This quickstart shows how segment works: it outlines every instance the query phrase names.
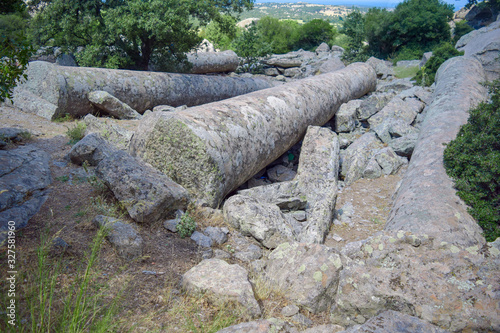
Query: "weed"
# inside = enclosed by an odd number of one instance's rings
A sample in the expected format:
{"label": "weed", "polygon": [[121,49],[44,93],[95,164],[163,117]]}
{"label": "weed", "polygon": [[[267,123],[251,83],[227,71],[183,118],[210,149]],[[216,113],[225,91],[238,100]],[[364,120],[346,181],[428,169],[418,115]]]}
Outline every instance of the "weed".
{"label": "weed", "polygon": [[60,115],[53,120],[54,122],[59,123],[66,122],[70,122],[74,120],[74,119],[70,114],[66,113],[62,115]]}
{"label": "weed", "polygon": [[177,231],[182,238],[189,236],[195,231],[196,227],[196,223],[194,219],[190,216],[189,212],[186,212],[180,219],[179,223],[177,225]]}
{"label": "weed", "polygon": [[82,139],[85,135],[86,126],[85,123],[81,122],[77,122],[77,124],[76,125],[72,127],[67,129],[66,135],[68,136],[70,140],[67,144],[73,145],[75,144]]}
{"label": "weed", "polygon": [[70,210],[71,209],[71,205],[67,204],[69,205],[67,205],[63,208],[66,210]]}
{"label": "weed", "polygon": [[57,180],[61,182],[67,182],[69,180],[69,176],[67,175],[63,175],[65,176],[56,177],[56,181]]}
{"label": "weed", "polygon": [[22,141],[30,141],[32,139],[32,135],[31,132],[27,131],[22,131],[24,132],[19,133],[19,137],[20,137]]}

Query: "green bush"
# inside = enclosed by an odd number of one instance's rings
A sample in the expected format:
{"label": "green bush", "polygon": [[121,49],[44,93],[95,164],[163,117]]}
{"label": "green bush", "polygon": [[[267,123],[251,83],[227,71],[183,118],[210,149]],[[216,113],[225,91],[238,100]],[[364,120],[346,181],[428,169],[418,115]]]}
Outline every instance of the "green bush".
{"label": "green bush", "polygon": [[461,127],[456,139],[450,142],[444,152],[444,164],[448,175],[454,179],[458,195],[470,206],[469,212],[483,229],[484,235],[487,241],[493,241],[500,236],[500,79],[489,85],[492,97],[490,103],[482,103],[474,109],[470,110],[470,116],[467,124]]}
{"label": "green bush", "polygon": [[473,28],[466,23],[466,21],[461,21],[457,22],[454,30],[454,34],[453,43],[456,44],[461,37],[466,34],[474,30]]}
{"label": "green bush", "polygon": [[179,223],[177,224],[176,229],[180,236],[183,238],[191,236],[196,229],[196,223],[187,211],[180,219]]}
{"label": "green bush", "polygon": [[433,50],[433,55],[428,61],[417,73],[415,77],[416,83],[423,86],[429,86],[433,84],[435,79],[435,75],[440,66],[448,59],[456,56],[463,55],[463,53],[456,50],[450,43],[446,42],[439,45]]}
{"label": "green bush", "polygon": [[70,140],[67,144],[73,145],[75,144],[82,139],[85,135],[86,128],[86,124],[82,122],[78,122],[74,127],[68,128],[66,133]]}

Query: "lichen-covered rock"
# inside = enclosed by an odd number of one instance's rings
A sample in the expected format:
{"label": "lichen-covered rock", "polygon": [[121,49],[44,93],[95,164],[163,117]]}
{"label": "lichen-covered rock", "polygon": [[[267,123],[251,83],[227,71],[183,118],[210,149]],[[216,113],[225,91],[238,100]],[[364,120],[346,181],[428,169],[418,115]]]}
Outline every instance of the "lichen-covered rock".
{"label": "lichen-covered rock", "polygon": [[296,175],[296,172],[282,165],[278,165],[276,166],[271,168],[267,170],[268,178],[273,182],[280,182],[289,181],[293,180]]}
{"label": "lichen-covered rock", "polygon": [[411,133],[391,140],[388,145],[393,149],[395,153],[401,156],[407,157],[411,157],[412,153],[418,140],[419,133]]}
{"label": "lichen-covered rock", "polygon": [[375,73],[371,67],[362,63],[354,63],[342,70],[301,80],[250,94],[173,113],[153,113],[143,117],[130,145],[130,150],[132,154],[141,158],[186,188],[193,197],[213,207],[218,206],[226,195],[237,188],[266,166],[287,151],[303,137],[309,125],[322,125],[331,119],[342,103],[360,97],[373,89],[376,83]]}
{"label": "lichen-covered rock", "polygon": [[97,133],[90,133],[81,140],[74,145],[68,154],[69,157],[72,162],[78,165],[82,165],[86,162],[91,166],[97,166],[99,162],[108,157],[111,157],[116,150],[115,148],[111,146],[108,142]]}
{"label": "lichen-covered rock", "polygon": [[499,244],[493,243],[487,245],[463,246],[453,245],[425,235],[417,235],[407,232],[387,232],[363,241],[348,244],[342,252],[344,259],[335,305],[332,309],[332,319],[334,323],[349,326],[362,323],[385,310],[395,310],[421,319],[453,332],[468,331],[496,331],[500,326],[499,294],[495,289],[500,283],[500,255]]}
{"label": "lichen-covered rock", "polygon": [[326,53],[330,52],[330,48],[328,44],[324,42],[317,47],[315,51],[317,55],[320,55],[322,53]]}
{"label": "lichen-covered rock", "polygon": [[272,287],[282,291],[287,299],[294,303],[304,307],[310,311],[316,313],[327,310],[329,306],[333,304],[338,282],[339,273],[342,269],[342,261],[340,255],[333,249],[323,245],[318,244],[288,243],[280,244],[274,251],[270,253],[265,270],[264,277],[270,282]]}
{"label": "lichen-covered rock", "polygon": [[201,52],[191,53],[187,54],[187,60],[192,64],[191,73],[196,74],[216,73],[223,72],[234,72],[237,68],[240,61],[238,56],[235,52],[231,50],[220,52]]}
{"label": "lichen-covered rock", "polygon": [[292,211],[305,209],[307,205],[307,198],[305,194],[301,192],[298,181],[291,181],[289,182],[283,182],[266,185],[264,186],[254,187],[250,189],[238,191],[238,193],[245,196],[251,197],[260,201],[276,205],[283,211]]}
{"label": "lichen-covered rock", "polygon": [[93,91],[88,94],[88,98],[91,103],[98,109],[103,111],[108,114],[119,119],[140,119],[141,115],[136,111],[129,106],[107,92],[105,91]]}
{"label": "lichen-covered rock", "polygon": [[377,135],[380,140],[385,143],[389,143],[395,138],[400,137],[406,135],[415,134],[419,133],[417,129],[407,123],[407,122],[400,118],[394,118],[390,117],[385,119],[380,123],[371,129],[377,134]]}
{"label": "lichen-covered rock", "polygon": [[482,64],[485,71],[487,80],[490,81],[500,78],[500,62],[497,60],[500,55],[500,19],[486,27],[476,30],[474,30],[460,38],[455,47],[460,51],[465,51],[464,56],[478,60]]}
{"label": "lichen-covered rock", "polygon": [[[15,227],[16,231],[27,226],[28,221],[35,215],[46,200],[49,192],[48,187],[52,181],[49,163],[50,158],[48,154],[43,151],[33,147],[22,147],[11,150],[0,150],[0,247],[6,242],[9,226]],[[14,221],[10,225],[9,221]]]}
{"label": "lichen-covered rock", "polygon": [[371,57],[366,61],[366,65],[367,64],[373,67],[373,68],[376,72],[378,77],[382,79],[386,79],[389,75],[394,75],[394,71],[392,68],[392,64],[389,62],[375,58],[376,57]]}
{"label": "lichen-covered rock", "polygon": [[301,74],[302,73],[300,69],[300,68],[295,67],[293,68],[286,68],[284,71],[283,75],[286,77],[295,77]]}
{"label": "lichen-covered rock", "polygon": [[375,89],[379,92],[391,92],[389,91],[401,92],[405,90],[409,89],[413,87],[413,83],[411,82],[409,78],[405,79],[401,79],[389,80],[385,81],[379,80],[377,84],[377,89]]}
{"label": "lichen-covered rock", "polygon": [[274,248],[283,242],[295,239],[291,226],[287,218],[281,212],[277,205],[271,204],[259,201],[253,198],[242,195],[235,195],[226,200],[223,208],[224,216],[224,220],[236,229],[240,230],[243,235],[251,236],[268,248]]}
{"label": "lichen-covered rock", "polygon": [[374,133],[366,133],[356,140],[346,149],[344,154],[341,173],[346,184],[351,184],[362,177],[363,172],[366,167],[368,162],[375,151],[383,147],[382,143],[377,138]]}
{"label": "lichen-covered rock", "polygon": [[335,116],[335,130],[338,134],[338,132],[349,132],[353,131],[356,125],[356,121],[357,113],[359,108],[362,103],[362,100],[352,100],[347,103],[343,104],[338,111]]}
{"label": "lichen-covered rock", "polygon": [[122,150],[126,150],[132,137],[134,133],[114,123],[111,119],[107,118],[98,118],[90,114],[84,117],[84,122],[86,126],[85,132],[86,136],[92,133],[97,133],[113,146],[118,149]]}
{"label": "lichen-covered rock", "polygon": [[190,238],[192,240],[199,246],[205,248],[210,248],[212,245],[212,239],[209,237],[200,232],[196,231],[194,231]]}
{"label": "lichen-covered rock", "polygon": [[268,319],[263,319],[250,322],[242,323],[228,327],[218,331],[217,333],[290,333],[291,324],[275,318],[270,318]]}
{"label": "lichen-covered rock", "polygon": [[399,312],[391,310],[388,310],[374,317],[370,318],[367,322],[362,325],[357,325],[346,330],[336,331],[340,333],[399,333],[406,332],[445,333],[449,333],[449,332],[427,322],[415,317]]}
{"label": "lichen-covered rock", "polygon": [[[185,104],[189,106],[198,105],[228,98],[272,86],[268,82],[260,79],[252,78],[226,77],[149,72],[97,68],[75,67],[64,67],[41,61],[29,62],[27,73],[27,80],[15,88],[13,99],[15,106],[21,108],[24,112],[31,113],[50,119],[54,119],[65,114],[69,114],[73,116],[84,116],[93,112],[93,106],[87,99],[88,92],[100,90],[106,91],[141,114],[157,105],[166,105],[179,106]],[[35,97],[26,98],[26,91]],[[39,105],[45,106],[40,110]]]}
{"label": "lichen-covered rock", "polygon": [[115,196],[127,210],[130,216],[137,222],[145,222],[152,223],[164,219],[169,213],[186,207],[188,200],[188,194],[185,189],[160,172],[122,151],[117,151],[111,156],[103,159],[98,165],[96,169],[96,176],[113,192]]}
{"label": "lichen-covered rock", "polygon": [[338,325],[332,324],[324,324],[326,325],[321,325],[306,329],[306,330],[300,332],[303,333],[338,333],[344,330],[344,327]]}
{"label": "lichen-covered rock", "polygon": [[472,246],[478,244],[482,245],[485,241],[481,233],[481,229],[475,221],[468,213],[465,204],[458,198],[451,179],[447,176],[443,163],[443,154],[446,144],[455,138],[460,127],[468,121],[468,110],[480,101],[486,99],[486,89],[479,83],[485,80],[485,75],[480,63],[475,60],[462,57],[455,57],[445,62],[439,69],[436,76],[436,85],[433,102],[429,107],[425,120],[421,127],[420,135],[409,165],[396,196],[389,218],[385,226],[386,230],[403,230],[418,233],[425,233],[453,244]]}
{"label": "lichen-covered rock", "polygon": [[236,264],[231,265],[224,261],[219,259],[206,259],[186,272],[182,277],[181,283],[182,287],[186,289],[187,293],[195,295],[203,294],[211,299],[215,302],[228,301],[236,301],[242,305],[252,317],[258,317],[261,313],[261,309],[254,295],[251,283],[248,279],[248,273],[244,268]]}
{"label": "lichen-covered rock", "polygon": [[421,111],[418,106],[413,103],[404,101],[398,97],[394,97],[390,102],[377,113],[368,119],[371,128],[373,128],[385,121],[385,119],[390,118],[398,118],[405,122],[408,125],[412,124],[417,114]]}
{"label": "lichen-covered rock", "polygon": [[382,176],[382,169],[374,156],[368,161],[368,162],[363,172],[363,178],[374,179],[378,178]]}
{"label": "lichen-covered rock", "polygon": [[363,100],[357,111],[357,116],[359,120],[366,120],[378,112],[389,103],[390,100],[394,97],[394,93],[379,93],[375,94],[372,94]]}
{"label": "lichen-covered rock", "polygon": [[345,66],[343,62],[337,57],[332,57],[320,63],[319,67],[317,67],[316,75],[317,74],[321,74],[328,73],[339,70],[345,68]]}
{"label": "lichen-covered rock", "polygon": [[382,169],[382,173],[385,175],[395,174],[403,164],[407,163],[406,159],[400,157],[389,147],[383,148],[374,155],[375,159]]}
{"label": "lichen-covered rock", "polygon": [[122,258],[127,260],[131,260],[142,256],[143,244],[143,239],[131,225],[121,220],[106,216],[99,215],[94,218],[93,223],[98,227],[104,227],[109,230],[106,237],[116,250],[118,255]]}

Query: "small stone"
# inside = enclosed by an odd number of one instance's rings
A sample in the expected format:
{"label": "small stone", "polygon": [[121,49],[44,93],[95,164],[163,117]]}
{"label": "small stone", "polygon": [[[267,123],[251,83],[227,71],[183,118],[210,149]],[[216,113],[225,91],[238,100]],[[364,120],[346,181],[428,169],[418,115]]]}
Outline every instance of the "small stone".
{"label": "small stone", "polygon": [[334,241],[339,242],[343,241],[343,238],[335,234],[330,237],[334,240]]}
{"label": "small stone", "polygon": [[245,251],[236,252],[234,255],[235,258],[245,262],[248,262],[259,259],[262,257],[262,249],[258,246],[254,244],[250,244]]}
{"label": "small stone", "polygon": [[178,219],[172,219],[164,222],[163,225],[165,228],[171,232],[177,232],[177,226],[179,222]]}
{"label": "small stone", "polygon": [[291,317],[297,314],[299,311],[300,310],[298,306],[294,304],[286,306],[281,310],[281,314],[286,317]]}
{"label": "small stone", "polygon": [[224,232],[221,228],[215,227],[208,227],[204,230],[204,234],[208,236],[211,240],[219,245],[226,243],[228,239],[227,232]]}
{"label": "small stone", "polygon": [[213,250],[211,249],[207,249],[202,252],[202,259],[209,259],[213,257]]}
{"label": "small stone", "polygon": [[267,169],[267,173],[269,178],[272,182],[278,182],[291,181],[296,176],[296,172],[282,165],[278,165],[268,170]]}
{"label": "small stone", "polygon": [[219,249],[215,249],[213,252],[213,257],[217,259],[227,260],[231,258],[231,254],[225,251]]}
{"label": "small stone", "polygon": [[292,318],[292,322],[293,321],[297,323],[302,326],[309,327],[311,327],[313,324],[312,320],[300,313],[296,313]]}
{"label": "small stone", "polygon": [[70,246],[70,245],[61,238],[59,237],[57,237],[52,240],[52,247],[54,250],[63,251],[67,250]]}
{"label": "small stone", "polygon": [[212,242],[211,238],[197,231],[195,231],[191,236],[190,238],[199,246],[202,247],[209,248],[212,246]]}

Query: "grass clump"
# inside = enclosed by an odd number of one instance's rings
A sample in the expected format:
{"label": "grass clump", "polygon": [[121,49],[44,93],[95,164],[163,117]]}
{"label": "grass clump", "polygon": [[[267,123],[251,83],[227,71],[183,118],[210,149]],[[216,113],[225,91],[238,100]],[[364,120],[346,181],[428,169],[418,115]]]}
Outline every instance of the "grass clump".
{"label": "grass clump", "polygon": [[488,103],[482,103],[475,108],[470,110],[470,116],[467,124],[463,125],[459,131],[456,139],[450,142],[444,152],[444,164],[448,175],[454,179],[458,196],[464,200],[470,207],[468,211],[477,221],[482,228],[486,241],[493,241],[500,236],[500,79],[489,85],[492,100]]}
{"label": "grass clump", "polygon": [[401,67],[394,67],[395,76],[398,78],[405,78],[414,77],[417,73],[419,71],[419,67],[418,66],[410,67],[405,67],[399,66]]}
{"label": "grass clump", "polygon": [[68,136],[70,140],[68,144],[73,145],[77,143],[79,141],[85,136],[86,124],[82,122],[77,122],[75,126],[72,127],[67,129],[66,135]]}

